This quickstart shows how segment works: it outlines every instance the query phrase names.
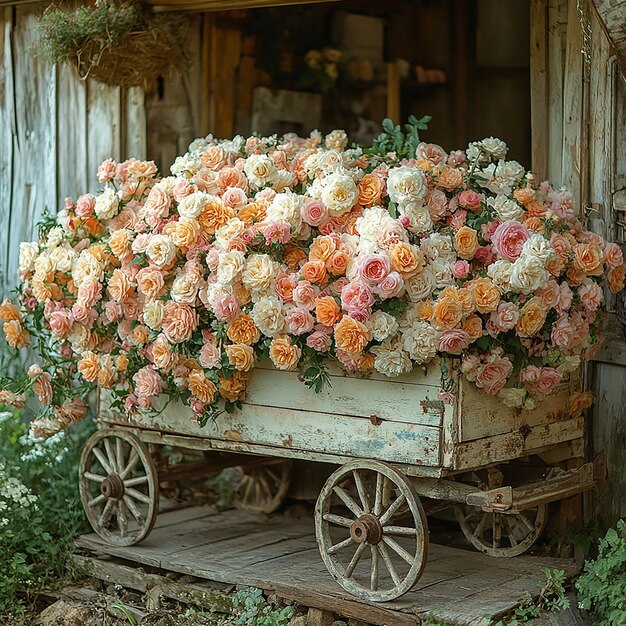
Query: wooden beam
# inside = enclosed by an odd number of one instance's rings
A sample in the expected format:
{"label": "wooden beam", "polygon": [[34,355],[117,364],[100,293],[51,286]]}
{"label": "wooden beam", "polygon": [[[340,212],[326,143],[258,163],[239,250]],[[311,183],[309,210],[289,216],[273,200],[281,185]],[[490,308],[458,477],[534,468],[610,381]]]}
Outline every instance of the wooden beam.
{"label": "wooden beam", "polygon": [[220,11],[250,8],[265,8],[275,6],[300,5],[307,4],[317,4],[327,2],[336,2],[340,0],[147,0],[147,3],[153,5],[154,10],[158,12],[163,11]]}

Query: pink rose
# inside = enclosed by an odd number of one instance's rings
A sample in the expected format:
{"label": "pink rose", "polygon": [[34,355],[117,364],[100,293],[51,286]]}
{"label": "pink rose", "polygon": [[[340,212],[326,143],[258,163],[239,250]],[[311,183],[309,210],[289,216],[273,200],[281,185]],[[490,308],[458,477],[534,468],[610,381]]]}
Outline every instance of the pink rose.
{"label": "pink rose", "polygon": [[474,256],[474,260],[484,265],[489,265],[495,261],[497,256],[493,246],[489,245],[487,246],[483,246],[478,248]]}
{"label": "pink rose", "polygon": [[331,347],[332,337],[331,335],[322,331],[317,330],[307,337],[306,342],[307,346],[321,353],[329,351]]}
{"label": "pink rose", "polygon": [[386,299],[398,297],[404,292],[404,280],[400,274],[395,271],[391,271],[373,290],[379,295],[381,299]]}
{"label": "pink rose", "polygon": [[116,171],[116,166],[114,161],[109,158],[104,161],[100,164],[98,168],[97,173],[98,182],[105,183],[111,181],[115,175]]}
{"label": "pink rose", "polygon": [[558,313],[561,314],[569,310],[571,306],[573,297],[573,293],[571,289],[567,283],[561,283],[559,290],[559,295],[558,300],[555,306]]}
{"label": "pink rose", "polygon": [[112,301],[107,301],[104,308],[104,313],[105,317],[109,323],[119,320],[123,314],[122,308],[120,303]]}
{"label": "pink rose", "polygon": [[272,189],[268,187],[258,192],[255,196],[255,200],[265,202],[271,203],[276,196],[276,192]]}
{"label": "pink rose", "polygon": [[375,301],[371,288],[366,284],[360,281],[356,281],[347,284],[341,291],[341,299],[342,307],[347,310],[356,309],[370,309],[373,305]]}
{"label": "pink rose", "polygon": [[514,261],[520,256],[524,243],[528,240],[529,236],[528,229],[516,220],[509,220],[500,224],[496,229],[492,237],[492,242],[498,254],[505,259],[510,261]]}
{"label": "pink rose", "polygon": [[591,312],[595,312],[602,303],[603,299],[603,291],[597,283],[593,282],[592,283],[579,287],[578,292],[582,302],[586,309]]}
{"label": "pink rose", "polygon": [[81,302],[75,302],[72,307],[71,312],[74,320],[81,322],[87,321],[90,316],[92,316],[92,309]]}
{"label": "pink rose", "polygon": [[488,362],[481,368],[476,377],[475,382],[476,386],[482,389],[487,393],[491,395],[496,395],[505,385],[508,378],[511,374],[513,370],[513,365],[509,359],[505,357],[492,356]]}
{"label": "pink rose", "polygon": [[384,249],[388,249],[391,246],[402,241],[408,241],[405,227],[401,221],[394,221],[384,226],[377,236],[377,242],[380,247]]}
{"label": "pink rose", "polygon": [[185,197],[196,191],[197,187],[186,180],[178,177],[172,187],[171,192],[175,200],[179,202]]}
{"label": "pink rose", "polygon": [[73,323],[73,318],[70,312],[66,309],[61,309],[50,314],[49,319],[50,327],[55,336],[62,338],[66,337],[71,331]]}
{"label": "pink rose", "polygon": [[556,281],[550,280],[545,288],[541,288],[536,290],[536,295],[539,296],[544,304],[548,309],[556,307],[559,301],[560,293],[559,285]]}
{"label": "pink rose", "polygon": [[290,238],[290,228],[289,224],[274,221],[269,223],[263,227],[262,231],[268,245],[275,243],[280,243],[285,244],[289,242]]}
{"label": "pink rose", "polygon": [[458,204],[462,207],[473,211],[477,211],[481,209],[481,205],[483,198],[482,194],[480,194],[472,190],[463,190],[457,197]]}
{"label": "pink rose", "polygon": [[340,295],[344,287],[349,284],[350,281],[344,276],[336,279],[330,286],[330,290],[336,294]]}
{"label": "pink rose", "polygon": [[450,166],[455,167],[465,164],[466,160],[466,156],[464,152],[460,150],[457,150],[450,152],[447,162]]}
{"label": "pink rose", "polygon": [[537,393],[548,394],[561,382],[562,376],[555,368],[549,367],[545,367],[539,368],[535,366],[529,366],[520,371],[520,381],[523,382],[530,393]]}
{"label": "pink rose", "polygon": [[144,212],[161,217],[165,217],[168,215],[171,204],[171,200],[169,195],[162,187],[154,186],[150,191],[144,205]]}
{"label": "pink rose", "polygon": [[302,280],[297,283],[292,292],[292,299],[295,304],[310,310],[315,307],[315,300],[319,293],[319,289],[306,280]]}
{"label": "pink rose", "polygon": [[471,337],[467,332],[461,329],[452,329],[442,333],[438,338],[437,343],[437,350],[439,351],[457,355],[467,348],[471,342]]}
{"label": "pink rose", "polygon": [[232,322],[237,316],[239,312],[239,305],[236,296],[230,293],[220,293],[216,298],[214,303],[213,312],[218,320],[224,322]]}
{"label": "pink rose", "polygon": [[371,312],[369,309],[365,309],[356,307],[349,307],[347,310],[348,316],[362,323],[363,323],[369,319]]}
{"label": "pink rose", "polygon": [[452,273],[455,278],[459,279],[467,277],[469,273],[470,269],[469,263],[465,260],[457,260],[452,266]]}
{"label": "pink rose", "polygon": [[358,258],[356,268],[358,276],[367,283],[376,285],[382,281],[391,271],[391,263],[388,255],[378,254],[369,254]]}
{"label": "pink rose", "polygon": [[427,197],[427,208],[433,221],[441,220],[445,214],[447,207],[447,198],[444,192],[438,189],[434,189]]}
{"label": "pink rose", "polygon": [[458,208],[450,218],[450,226],[456,230],[460,228],[465,225],[467,217],[467,211]]}
{"label": "pink rose", "polygon": [[248,203],[248,199],[246,194],[241,188],[237,187],[230,187],[223,192],[222,198],[223,202],[228,206],[236,210],[240,209]]}
{"label": "pink rose", "polygon": [[491,312],[490,317],[487,323],[486,327],[489,334],[494,337],[501,332],[505,332],[515,327],[519,319],[519,309],[516,303],[509,302],[500,302],[496,310]]}
{"label": "pink rose", "polygon": [[201,348],[198,359],[201,366],[208,369],[212,369],[218,366],[221,361],[221,351],[216,345],[210,342],[206,342]]}
{"label": "pink rose", "polygon": [[76,204],[76,215],[82,219],[86,219],[90,217],[94,214],[95,204],[95,197],[90,194],[80,195]]}
{"label": "pink rose", "polygon": [[102,286],[98,280],[94,279],[90,279],[82,283],[78,290],[77,296],[77,300],[85,306],[89,308],[93,307],[102,297],[101,293],[102,291]]}
{"label": "pink rose", "polygon": [[291,333],[297,336],[310,332],[314,328],[315,321],[309,310],[299,307],[293,307],[288,310],[285,316],[285,320],[289,327]]}
{"label": "pink rose", "polygon": [[623,253],[619,245],[615,243],[609,243],[604,247],[604,252],[605,260],[609,268],[613,269],[623,264],[624,260]]}
{"label": "pink rose", "polygon": [[186,304],[180,304],[169,300],[164,307],[162,329],[167,339],[172,343],[177,343],[188,340],[197,326],[199,321],[197,313],[195,309]]}
{"label": "pink rose", "polygon": [[461,370],[465,377],[471,382],[475,381],[481,366],[481,360],[476,356],[471,354],[467,354],[463,356],[461,366]]}
{"label": "pink rose", "polygon": [[567,221],[574,218],[574,207],[572,195],[569,191],[562,189],[555,193],[551,207],[551,209],[560,219]]}
{"label": "pink rose", "polygon": [[147,399],[159,395],[166,385],[157,371],[150,366],[145,366],[138,371],[133,377],[133,381],[135,386],[135,392],[140,403],[142,399]]}
{"label": "pink rose", "polygon": [[551,344],[558,347],[558,348],[566,350],[571,346],[574,338],[574,330],[567,315],[563,315],[552,325],[551,332]]}
{"label": "pink rose", "polygon": [[493,221],[488,222],[481,227],[481,232],[482,236],[486,239],[491,240],[492,236],[500,224],[500,222],[496,220],[491,220]]}
{"label": "pink rose", "polygon": [[310,199],[305,199],[302,203],[300,211],[301,211],[301,216],[303,221],[311,226],[317,227],[325,221],[328,217],[328,212],[326,206],[318,200]]}
{"label": "pink rose", "polygon": [[211,272],[215,272],[217,270],[219,262],[220,251],[217,247],[213,247],[207,251],[206,259],[205,260],[208,267]]}
{"label": "pink rose", "polygon": [[424,159],[436,166],[445,163],[448,155],[440,145],[427,143],[421,142],[416,149],[416,159]]}

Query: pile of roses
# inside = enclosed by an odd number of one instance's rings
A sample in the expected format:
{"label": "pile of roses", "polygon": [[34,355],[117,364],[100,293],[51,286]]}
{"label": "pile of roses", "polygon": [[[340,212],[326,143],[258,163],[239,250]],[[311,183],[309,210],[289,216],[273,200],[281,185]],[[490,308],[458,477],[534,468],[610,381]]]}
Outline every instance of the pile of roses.
{"label": "pile of roses", "polygon": [[[38,436],[53,434],[86,413],[85,396],[96,386],[112,390],[118,406],[126,412],[152,409],[159,395],[187,403],[200,421],[242,401],[257,359],[267,357],[280,370],[302,369],[306,383],[318,389],[326,382],[325,359],[336,359],[349,373],[365,377],[374,370],[392,378],[441,356],[459,357],[463,374],[485,393],[499,396],[508,406],[532,408],[535,397],[552,392],[598,345],[605,286],[615,293],[623,289],[626,269],[620,248],[582,226],[570,193],[538,181],[517,162],[505,160],[507,145],[494,137],[470,144],[467,150],[447,153],[437,145],[422,143],[411,160],[349,145],[343,130],[326,135],[236,138],[232,140],[199,139],[172,165],[172,176],[160,177],[153,163],[131,159],[119,164],[107,159],[97,170],[102,192],[80,196],[42,225],[39,241],[20,245],[19,295],[0,307],[6,339],[15,349],[33,345],[42,360],[30,368],[28,383],[19,387],[5,380],[0,400],[20,404],[27,389],[35,390],[44,408],[32,427]],[[573,414],[589,405],[590,395],[576,394],[569,404]]]}

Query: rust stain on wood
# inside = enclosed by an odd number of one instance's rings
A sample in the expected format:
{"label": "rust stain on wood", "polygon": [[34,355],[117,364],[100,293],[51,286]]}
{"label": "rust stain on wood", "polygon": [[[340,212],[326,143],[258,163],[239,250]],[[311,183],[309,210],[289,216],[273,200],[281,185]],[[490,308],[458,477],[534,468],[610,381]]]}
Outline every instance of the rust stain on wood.
{"label": "rust stain on wood", "polygon": [[243,438],[240,432],[236,430],[228,430],[224,432],[224,434],[225,438],[231,441],[243,441]]}
{"label": "rust stain on wood", "polygon": [[381,424],[382,424],[383,420],[379,417],[377,415],[373,414],[374,415],[370,415],[370,421],[373,425],[377,426]]}

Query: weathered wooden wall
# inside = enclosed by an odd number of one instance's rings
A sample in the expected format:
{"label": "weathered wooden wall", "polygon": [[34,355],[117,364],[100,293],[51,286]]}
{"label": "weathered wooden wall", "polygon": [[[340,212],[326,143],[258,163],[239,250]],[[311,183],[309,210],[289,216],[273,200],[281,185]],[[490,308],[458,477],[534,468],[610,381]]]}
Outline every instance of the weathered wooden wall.
{"label": "weathered wooden wall", "polygon": [[104,85],[91,80],[81,81],[71,68],[51,66],[37,54],[36,18],[44,8],[44,3],[0,9],[0,225],[0,269],[10,285],[15,283],[18,243],[30,239],[35,235],[35,225],[45,209],[54,212],[62,206],[65,198],[97,189],[96,168],[104,158],[144,157],[146,150],[146,123],[143,91],[139,88],[125,90]]}

